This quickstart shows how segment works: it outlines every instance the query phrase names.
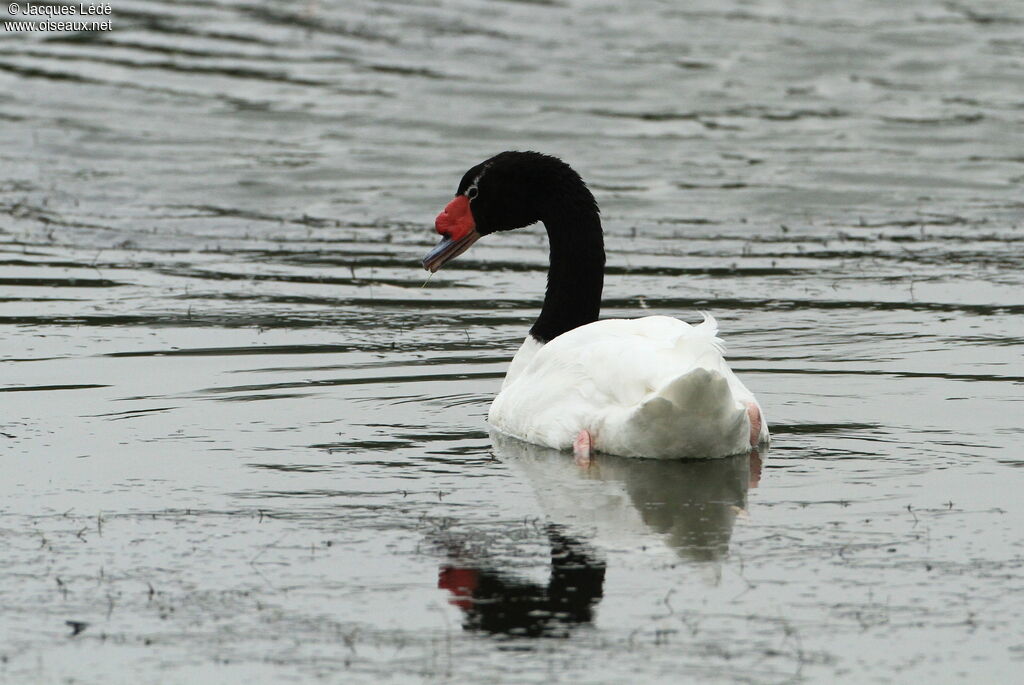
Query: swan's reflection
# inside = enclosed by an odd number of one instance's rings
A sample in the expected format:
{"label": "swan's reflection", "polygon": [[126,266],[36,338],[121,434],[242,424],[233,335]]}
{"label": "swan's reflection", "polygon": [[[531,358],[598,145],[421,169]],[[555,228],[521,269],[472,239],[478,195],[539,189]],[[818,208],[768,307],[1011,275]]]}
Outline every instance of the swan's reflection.
{"label": "swan's reflection", "polygon": [[719,578],[719,560],[727,554],[735,519],[745,511],[748,488],[759,485],[761,456],[756,450],[747,455],[700,461],[648,460],[597,455],[591,468],[581,469],[568,454],[491,433],[496,455],[531,484],[550,525],[546,528],[551,547],[551,574],[547,585],[520,580],[500,570],[488,569],[486,562],[449,564],[441,568],[439,586],[452,592],[451,602],[463,610],[466,628],[502,634],[562,635],[573,625],[591,621],[592,608],[602,596],[605,565],[596,549],[635,552],[648,555],[666,554],[672,559],[696,562],[713,583]]}
{"label": "swan's reflection", "polygon": [[502,571],[479,566],[446,564],[440,569],[438,586],[452,593],[450,602],[462,609],[465,629],[486,631],[490,633],[534,637],[559,637],[567,635],[571,626],[591,622],[593,607],[602,597],[605,566],[586,545],[565,535],[557,526],[549,525],[545,528],[551,547],[550,577],[546,585],[515,577]]}
{"label": "swan's reflection", "polygon": [[598,455],[590,469],[580,469],[570,455],[491,433],[496,455],[530,482],[548,519],[575,535],[606,548],[649,547],[659,541],[681,558],[696,561],[716,561],[726,554],[736,516],[745,510],[748,488],[758,486],[761,458],[759,453],[707,460],[651,460]]}

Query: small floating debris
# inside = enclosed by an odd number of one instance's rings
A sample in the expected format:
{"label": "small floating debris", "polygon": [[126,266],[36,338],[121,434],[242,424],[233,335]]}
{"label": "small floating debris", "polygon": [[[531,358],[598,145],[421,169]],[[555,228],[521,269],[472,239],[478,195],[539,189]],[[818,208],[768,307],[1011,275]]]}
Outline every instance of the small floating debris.
{"label": "small floating debris", "polygon": [[74,637],[78,635],[84,631],[90,624],[88,622],[72,620],[68,620],[64,622],[70,627],[72,631],[70,637]]}

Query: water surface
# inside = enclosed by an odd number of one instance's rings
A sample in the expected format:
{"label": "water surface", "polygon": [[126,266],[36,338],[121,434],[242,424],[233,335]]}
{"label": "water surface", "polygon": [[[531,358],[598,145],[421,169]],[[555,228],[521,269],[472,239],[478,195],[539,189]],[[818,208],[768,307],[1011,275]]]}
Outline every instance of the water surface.
{"label": "water surface", "polygon": [[[857,2],[601,2],[119,2],[110,33],[0,35],[0,444],[3,448],[0,674],[13,682],[464,681],[513,682],[1010,682],[1024,659],[1020,434],[1024,383],[1024,88],[1024,15],[1017,3]],[[429,226],[467,168],[502,149],[536,149],[564,157],[586,177],[602,207],[609,254],[604,316],[717,316],[735,369],[761,400],[775,436],[770,451],[711,462],[647,463],[605,458],[584,474],[566,456],[491,437],[483,418],[509,361],[537,312],[547,258],[541,228],[487,238],[424,285],[418,259],[435,242]]]}

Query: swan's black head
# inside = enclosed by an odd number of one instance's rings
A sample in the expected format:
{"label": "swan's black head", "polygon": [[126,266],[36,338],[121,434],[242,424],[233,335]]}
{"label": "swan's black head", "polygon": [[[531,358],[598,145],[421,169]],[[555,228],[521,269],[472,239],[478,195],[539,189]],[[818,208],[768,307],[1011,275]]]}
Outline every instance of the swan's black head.
{"label": "swan's black head", "polygon": [[436,218],[435,227],[443,240],[422,259],[424,268],[433,272],[465,251],[482,236],[496,232],[521,228],[556,215],[584,211],[596,216],[597,208],[593,197],[577,173],[559,158],[535,152],[505,151],[469,169],[460,181],[455,197]]}

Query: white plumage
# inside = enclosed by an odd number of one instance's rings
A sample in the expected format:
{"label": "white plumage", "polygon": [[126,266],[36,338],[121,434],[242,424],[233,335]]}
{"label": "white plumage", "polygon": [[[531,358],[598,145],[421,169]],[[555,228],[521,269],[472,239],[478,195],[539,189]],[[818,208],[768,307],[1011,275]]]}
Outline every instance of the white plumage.
{"label": "white plumage", "polygon": [[752,393],[738,379],[725,362],[716,320],[706,314],[703,323],[694,326],[667,316],[595,321],[566,332],[543,345],[529,335],[512,361],[501,390],[490,408],[488,419],[494,428],[514,438],[558,449],[570,449],[580,431],[589,431],[597,451],[624,456],[663,458],[719,457],[751,450],[751,420],[747,406],[753,403],[761,417],[756,443],[768,442],[768,426]]}

